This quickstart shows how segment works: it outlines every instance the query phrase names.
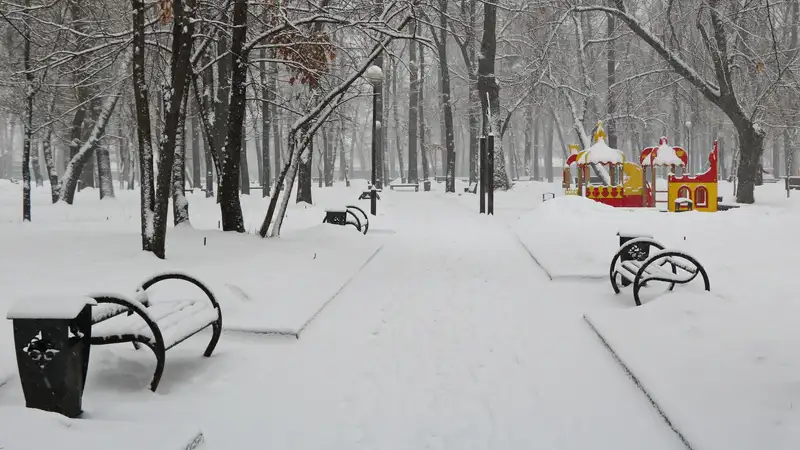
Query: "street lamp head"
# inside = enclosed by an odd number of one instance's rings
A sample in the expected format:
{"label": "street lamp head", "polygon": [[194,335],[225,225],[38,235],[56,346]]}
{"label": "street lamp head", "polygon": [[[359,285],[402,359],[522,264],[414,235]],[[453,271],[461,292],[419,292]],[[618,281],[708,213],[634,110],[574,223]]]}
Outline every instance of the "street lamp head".
{"label": "street lamp head", "polygon": [[376,129],[381,129],[381,127],[382,125],[380,121],[375,121],[375,125]]}
{"label": "street lamp head", "polygon": [[380,85],[383,81],[384,75],[381,67],[376,65],[372,65],[366,70],[364,74],[364,78],[366,78],[368,82],[374,86]]}
{"label": "street lamp head", "polygon": [[692,125],[692,122],[689,120],[688,119],[685,123],[685,125],[687,129],[691,129]]}

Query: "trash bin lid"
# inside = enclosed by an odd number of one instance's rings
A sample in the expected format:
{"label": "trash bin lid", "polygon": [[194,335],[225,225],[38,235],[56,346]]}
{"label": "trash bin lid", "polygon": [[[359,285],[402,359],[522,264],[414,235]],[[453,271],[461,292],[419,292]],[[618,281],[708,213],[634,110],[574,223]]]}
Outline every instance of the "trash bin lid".
{"label": "trash bin lid", "polygon": [[654,237],[650,234],[641,232],[637,232],[636,230],[628,229],[619,229],[617,235],[624,238],[640,238],[640,237],[652,239]]}
{"label": "trash bin lid", "polygon": [[57,295],[49,295],[31,296],[22,298],[12,305],[7,314],[7,319],[72,319],[78,316],[86,305],[96,305],[94,298],[75,295]]}

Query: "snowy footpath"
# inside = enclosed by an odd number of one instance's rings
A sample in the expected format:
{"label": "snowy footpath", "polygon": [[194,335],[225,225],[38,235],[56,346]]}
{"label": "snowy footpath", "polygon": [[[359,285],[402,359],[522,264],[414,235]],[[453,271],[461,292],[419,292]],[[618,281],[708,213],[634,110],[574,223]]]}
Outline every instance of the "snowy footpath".
{"label": "snowy footpath", "polygon": [[[674,449],[683,447],[642,395],[626,377],[580,317],[592,297],[575,292],[582,288],[549,282],[508,229],[493,218],[482,217],[451,202],[418,197],[395,207],[395,215],[409,219],[398,222],[398,233],[330,308],[325,318],[309,331],[289,366],[306,362],[297,382],[304,398],[295,402],[299,413],[318,417],[306,424],[282,410],[264,422],[266,442],[276,448],[365,448],[417,449],[421,448],[554,449]],[[323,443],[317,442],[317,431],[330,438]],[[415,209],[427,211],[426,215],[412,214]]]}

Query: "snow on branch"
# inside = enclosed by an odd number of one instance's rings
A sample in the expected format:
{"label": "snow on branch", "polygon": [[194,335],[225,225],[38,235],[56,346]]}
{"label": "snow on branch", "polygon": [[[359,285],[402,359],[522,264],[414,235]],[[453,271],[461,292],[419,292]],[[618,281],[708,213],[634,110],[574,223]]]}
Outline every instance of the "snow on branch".
{"label": "snow on branch", "polygon": [[632,31],[649,45],[678,73],[700,90],[706,98],[716,103],[721,95],[720,88],[715,84],[710,82],[704,78],[691,66],[674,52],[668,49],[665,43],[654,34],[635,17],[626,11],[621,0],[616,0],[617,8],[602,5],[574,6],[572,10],[579,13],[592,12],[602,12],[616,16],[626,23]]}
{"label": "snow on branch", "polygon": [[[129,75],[127,75],[129,65],[129,61],[125,59],[118,69],[118,74],[127,74],[119,79],[115,87],[115,91],[106,98],[100,113],[88,138],[79,149],[77,153],[69,162],[62,177],[63,183],[65,185],[79,175],[84,163],[90,152],[94,149],[98,142],[103,136],[107,125],[119,98],[122,94],[121,92],[124,87],[123,81],[128,79]],[[69,189],[62,189],[60,193],[60,201],[69,202]]]}

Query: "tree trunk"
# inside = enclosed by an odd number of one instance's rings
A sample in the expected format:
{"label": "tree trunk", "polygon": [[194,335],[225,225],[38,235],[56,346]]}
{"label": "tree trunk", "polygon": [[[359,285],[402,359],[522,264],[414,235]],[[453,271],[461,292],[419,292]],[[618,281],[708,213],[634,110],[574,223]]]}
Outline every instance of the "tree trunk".
{"label": "tree trunk", "polygon": [[[78,151],[75,155],[69,162],[62,177],[60,196],[60,201],[64,201],[65,203],[72,204],[77,187],[79,176],[85,164],[92,159],[95,154],[98,141],[104,136],[106,127],[115,107],[120,94],[119,91],[113,95],[107,96],[100,113],[88,138],[80,147]],[[123,64],[120,68],[120,74],[127,70],[127,64]]]}
{"label": "tree trunk", "polygon": [[379,136],[378,143],[379,170],[380,188],[391,181],[391,175],[389,169],[389,158],[388,125],[387,121],[390,113],[389,108],[389,102],[391,75],[391,70],[384,70],[384,80],[381,86],[381,94],[378,99],[379,106],[381,113],[379,120],[381,124],[378,135]]}
{"label": "tree trunk", "polygon": [[[25,21],[24,66],[27,85],[23,153],[22,167],[23,189],[23,221],[31,221],[31,184],[30,170],[31,144],[33,129],[33,102],[35,93],[34,84],[34,76],[31,70],[31,34],[30,23]],[[30,7],[30,0],[26,0],[26,7]]]}
{"label": "tree trunk", "polygon": [[525,118],[524,155],[524,172],[526,176],[531,176],[531,166],[532,162],[531,160],[532,154],[531,150],[532,144],[533,122],[533,106],[531,103],[526,110]]}
{"label": "tree trunk", "polygon": [[261,107],[261,114],[262,124],[261,128],[262,156],[262,177],[260,181],[262,186],[262,198],[270,195],[271,174],[270,159],[270,142],[271,110],[270,106],[271,94],[268,88],[268,83],[269,73],[267,72],[265,59],[267,55],[265,49],[261,49],[261,60],[259,64],[259,68],[261,75],[261,82],[262,86],[261,93],[262,100]]}
{"label": "tree trunk", "polygon": [[447,22],[448,18],[447,13],[447,0],[439,0],[440,11],[439,18],[439,28],[440,36],[436,38],[436,32],[433,33],[439,59],[439,64],[441,87],[441,99],[443,107],[444,121],[444,133],[446,162],[443,169],[446,171],[446,192],[455,192],[455,155],[454,132],[453,115],[450,94],[451,90],[450,85],[450,78],[447,53],[447,32],[448,26]]}
{"label": "tree trunk", "polygon": [[233,7],[233,27],[231,47],[230,52],[233,58],[230,87],[230,106],[226,126],[227,132],[224,148],[226,153],[224,159],[222,168],[219,198],[222,219],[223,231],[245,232],[238,187],[241,158],[241,150],[242,136],[245,114],[247,64],[248,56],[243,50],[247,32],[247,17],[248,5],[247,0],[234,0]]}
{"label": "tree trunk", "polygon": [[797,162],[795,157],[795,150],[793,144],[791,135],[792,131],[786,128],[783,133],[783,142],[784,154],[786,161],[786,176],[795,176],[799,175],[797,168]]}
{"label": "tree trunk", "polygon": [[755,183],[761,169],[761,158],[763,151],[764,132],[760,130],[756,130],[751,123],[750,126],[745,126],[738,129],[740,161],[737,170],[738,185],[737,194],[737,202],[750,204],[755,202],[754,193]]}
{"label": "tree trunk", "polygon": [[[391,67],[390,73],[391,77],[392,116],[394,121],[394,127],[393,131],[396,154],[401,181],[405,183],[407,179],[407,173],[404,164],[402,138],[400,131],[402,129],[398,107],[398,97],[397,93],[398,75],[398,63],[386,64]],[[390,166],[393,172],[395,166],[394,161],[390,161]],[[388,151],[390,158],[394,159],[391,152]],[[390,173],[389,180],[394,176]],[[402,58],[402,53],[397,57]],[[388,138],[387,140],[387,151],[388,149]]]}
{"label": "tree trunk", "polygon": [[780,163],[781,159],[780,148],[780,144],[779,140],[776,135],[772,140],[772,159],[773,177],[778,178],[780,175]]}
{"label": "tree trunk", "polygon": [[260,127],[258,121],[254,119],[253,122],[253,129],[254,133],[253,137],[256,156],[257,168],[257,183],[260,187],[264,177],[263,174],[263,158],[261,138]]}
{"label": "tree trunk", "polygon": [[[387,83],[383,83],[383,85],[378,87],[374,93],[375,97],[373,103],[373,110],[374,122],[381,126],[374,130],[373,143],[375,150],[372,154],[374,158],[371,163],[375,172],[375,187],[382,190],[383,184],[383,180],[382,145],[381,140],[383,124],[383,86]],[[374,62],[374,64],[382,69],[386,75],[386,72],[383,61],[383,55],[382,52]],[[376,8],[381,8],[380,1]]]}
{"label": "tree trunk", "polygon": [[[616,108],[615,99],[612,91],[612,87],[615,83],[616,67],[616,62],[615,41],[613,37],[616,25],[614,15],[607,14],[607,22],[606,39],[608,39],[607,46],[607,82],[606,105],[606,116],[608,119],[605,125],[605,129],[607,136],[607,143],[612,148],[617,148],[617,141],[616,128],[614,116],[616,113]],[[548,131],[550,137],[552,137],[552,131]]]}
{"label": "tree trunk", "polygon": [[40,152],[40,145],[38,141],[33,143],[32,150],[31,161],[35,183],[37,187],[43,186],[43,180],[41,170],[39,154]]}
{"label": "tree trunk", "polygon": [[349,170],[351,163],[347,158],[344,142],[344,129],[343,124],[339,129],[340,139],[339,150],[340,154],[339,159],[340,160],[339,167],[339,180],[345,182],[349,188]]}
{"label": "tree trunk", "polygon": [[325,186],[332,187],[334,183],[334,171],[336,156],[333,136],[332,138],[331,133],[334,124],[328,121],[323,129],[323,136],[325,151],[325,171],[324,175]]}
{"label": "tree trunk", "polygon": [[96,148],[98,173],[99,195],[101,200],[104,198],[113,198],[115,197],[109,151],[107,146],[101,145]]}
{"label": "tree trunk", "polygon": [[43,144],[43,152],[45,161],[45,165],[48,173],[48,177],[50,182],[52,203],[56,203],[59,197],[60,185],[53,155],[52,142],[51,144],[52,134],[52,126],[49,125],[42,140]]}
{"label": "tree trunk", "polygon": [[185,195],[186,137],[186,116],[188,104],[188,78],[186,79],[187,87],[184,92],[183,100],[180,107],[179,119],[175,150],[175,160],[171,168],[172,174],[172,197],[174,226],[178,226],[183,223],[189,224],[189,205]]}
{"label": "tree trunk", "polygon": [[516,153],[517,153],[516,144],[516,136],[512,128],[509,134],[509,164],[513,180],[514,179],[519,179],[519,173],[518,171]]}
{"label": "tree trunk", "polygon": [[175,162],[176,148],[180,129],[184,124],[181,120],[185,93],[190,75],[190,62],[194,22],[191,16],[195,8],[195,0],[186,0],[185,4],[179,1],[173,2],[174,16],[172,35],[171,71],[168,91],[169,95],[165,97],[165,108],[163,132],[159,149],[159,171],[157,176],[155,196],[156,200],[153,218],[153,252],[161,259],[165,258],[166,236],[169,200],[173,191],[172,174]]}
{"label": "tree trunk", "polygon": [[540,149],[542,146],[542,140],[543,134],[541,129],[542,123],[538,109],[533,117],[532,128],[533,156],[533,162],[532,160],[533,168],[532,170],[533,174],[533,179],[536,181],[541,181],[540,162]]}
{"label": "tree trunk", "polygon": [[553,172],[553,151],[554,131],[555,125],[552,121],[550,124],[545,126],[546,133],[544,153],[545,157],[545,164],[544,168],[547,181],[552,183],[554,175]]}
{"label": "tree trunk", "polygon": [[239,178],[241,184],[240,188],[243,195],[250,195],[250,187],[249,168],[247,154],[247,149],[246,130],[244,124],[241,134],[241,154],[240,152],[241,159],[240,174]]}
{"label": "tree trunk", "polygon": [[418,101],[417,100],[418,110],[418,119],[419,149],[422,159],[423,180],[428,180],[430,176],[430,170],[428,152],[426,145],[426,126],[424,110],[425,72],[425,64],[424,53],[425,47],[422,42],[418,43],[419,68]]}
{"label": "tree trunk", "polygon": [[481,50],[478,68],[478,85],[484,119],[484,134],[494,133],[495,137],[494,162],[494,172],[493,176],[495,189],[506,190],[511,187],[505,165],[505,159],[502,147],[502,118],[500,112],[499,86],[496,80],[495,64],[497,41],[496,37],[497,15],[497,7],[496,3],[486,2],[484,6],[483,38],[481,44]]}
{"label": "tree trunk", "polygon": [[200,127],[197,115],[198,113],[197,109],[198,105],[196,102],[192,102],[194,110],[190,120],[191,132],[192,164],[192,188],[195,189],[200,188],[201,183],[200,132]]}
{"label": "tree trunk", "polygon": [[270,62],[271,84],[270,98],[271,102],[271,112],[270,117],[272,125],[272,130],[275,172],[277,175],[283,164],[281,154],[280,121],[281,117],[278,114],[277,105],[275,101],[277,93],[277,82],[278,70],[276,62]]}
{"label": "tree trunk", "polygon": [[312,163],[314,151],[313,146],[314,141],[312,137],[310,145],[310,151],[304,152],[303,153],[308,155],[306,159],[301,157],[297,173],[297,180],[298,186],[297,190],[296,203],[304,202],[309,204],[313,204],[312,193]]}
{"label": "tree trunk", "polygon": [[[419,78],[417,62],[417,47],[416,43],[410,42],[409,69],[410,78],[408,120],[409,131],[408,136],[408,184],[419,184],[417,151],[418,135],[419,89]],[[412,35],[416,34],[416,23],[412,21],[410,32]]]}
{"label": "tree trunk", "polygon": [[78,187],[78,191],[88,187],[95,188],[95,162],[97,158],[96,153],[97,149],[96,147],[93,153],[94,158],[90,158],[86,160],[82,168],[80,179],[80,184]]}
{"label": "tree trunk", "polygon": [[[214,90],[214,79],[213,70],[207,70],[202,75],[203,83],[202,100],[195,100],[198,111],[202,114],[201,119],[204,128],[203,139],[205,167],[205,197],[210,198],[214,197],[214,172],[219,178],[219,166],[214,162],[222,157],[217,152],[219,148],[215,146],[216,140],[216,132],[212,131],[212,125],[208,117],[214,107],[215,103],[212,97]],[[207,55],[202,59],[206,63],[210,63],[211,57]],[[195,91],[198,89],[197,79],[193,79],[193,84]]]}

